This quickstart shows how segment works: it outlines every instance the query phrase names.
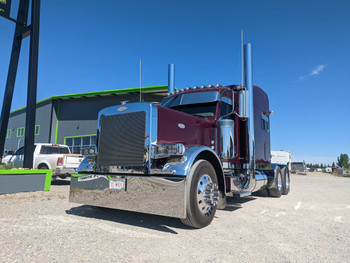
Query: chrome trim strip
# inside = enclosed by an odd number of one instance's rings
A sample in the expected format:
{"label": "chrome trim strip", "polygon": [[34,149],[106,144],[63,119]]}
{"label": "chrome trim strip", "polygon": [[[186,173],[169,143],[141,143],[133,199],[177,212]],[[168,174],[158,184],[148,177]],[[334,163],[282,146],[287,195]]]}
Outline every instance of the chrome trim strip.
{"label": "chrome trim strip", "polygon": [[162,175],[160,174],[168,175],[172,175],[176,172],[174,171],[165,171],[158,169],[151,169],[150,174],[158,174]]}

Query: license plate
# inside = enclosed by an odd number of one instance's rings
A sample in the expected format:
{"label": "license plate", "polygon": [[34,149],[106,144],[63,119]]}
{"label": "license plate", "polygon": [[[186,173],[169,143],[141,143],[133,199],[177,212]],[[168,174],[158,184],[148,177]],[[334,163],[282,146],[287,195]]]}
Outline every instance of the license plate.
{"label": "license plate", "polygon": [[121,190],[125,190],[125,186],[126,182],[125,179],[120,179],[116,180],[111,180],[109,183],[109,188],[112,189]]}

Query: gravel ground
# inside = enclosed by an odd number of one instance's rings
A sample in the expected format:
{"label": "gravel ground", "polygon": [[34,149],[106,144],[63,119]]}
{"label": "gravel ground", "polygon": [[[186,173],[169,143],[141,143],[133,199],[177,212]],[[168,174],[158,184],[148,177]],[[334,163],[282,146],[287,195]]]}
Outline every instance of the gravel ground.
{"label": "gravel ground", "polygon": [[341,178],[319,173],[310,173],[306,176],[300,175],[291,175],[291,193],[278,199],[256,196],[241,198],[229,198],[226,210],[217,211],[216,217],[211,225],[203,229],[191,229],[182,225],[177,219],[109,209],[102,210],[84,205],[68,203],[69,181],[61,180],[54,182],[50,192],[18,193],[0,196],[0,262],[155,262],[350,262],[350,178]]}

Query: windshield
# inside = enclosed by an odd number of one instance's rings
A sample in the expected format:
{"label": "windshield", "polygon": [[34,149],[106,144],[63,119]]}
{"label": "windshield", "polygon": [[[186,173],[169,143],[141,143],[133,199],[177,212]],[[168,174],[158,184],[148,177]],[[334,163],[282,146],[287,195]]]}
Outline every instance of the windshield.
{"label": "windshield", "polygon": [[302,162],[298,163],[293,163],[291,164],[292,168],[292,169],[296,169],[300,170],[305,169],[305,167],[304,163],[300,163]]}
{"label": "windshield", "polygon": [[203,117],[213,117],[215,116],[216,108],[216,102],[213,102],[209,103],[198,104],[186,105],[181,105],[173,107],[169,107],[172,109],[189,114],[191,115]]}

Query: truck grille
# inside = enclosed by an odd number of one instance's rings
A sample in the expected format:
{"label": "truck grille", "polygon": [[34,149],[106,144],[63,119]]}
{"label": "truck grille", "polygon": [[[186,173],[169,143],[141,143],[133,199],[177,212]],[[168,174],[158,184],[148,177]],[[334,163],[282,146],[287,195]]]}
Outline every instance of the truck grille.
{"label": "truck grille", "polygon": [[143,166],[144,162],[145,132],[145,121],[146,115],[144,111],[131,113],[102,116],[100,119],[100,126],[98,148],[98,157],[97,164],[103,166],[120,166],[124,167]]}

